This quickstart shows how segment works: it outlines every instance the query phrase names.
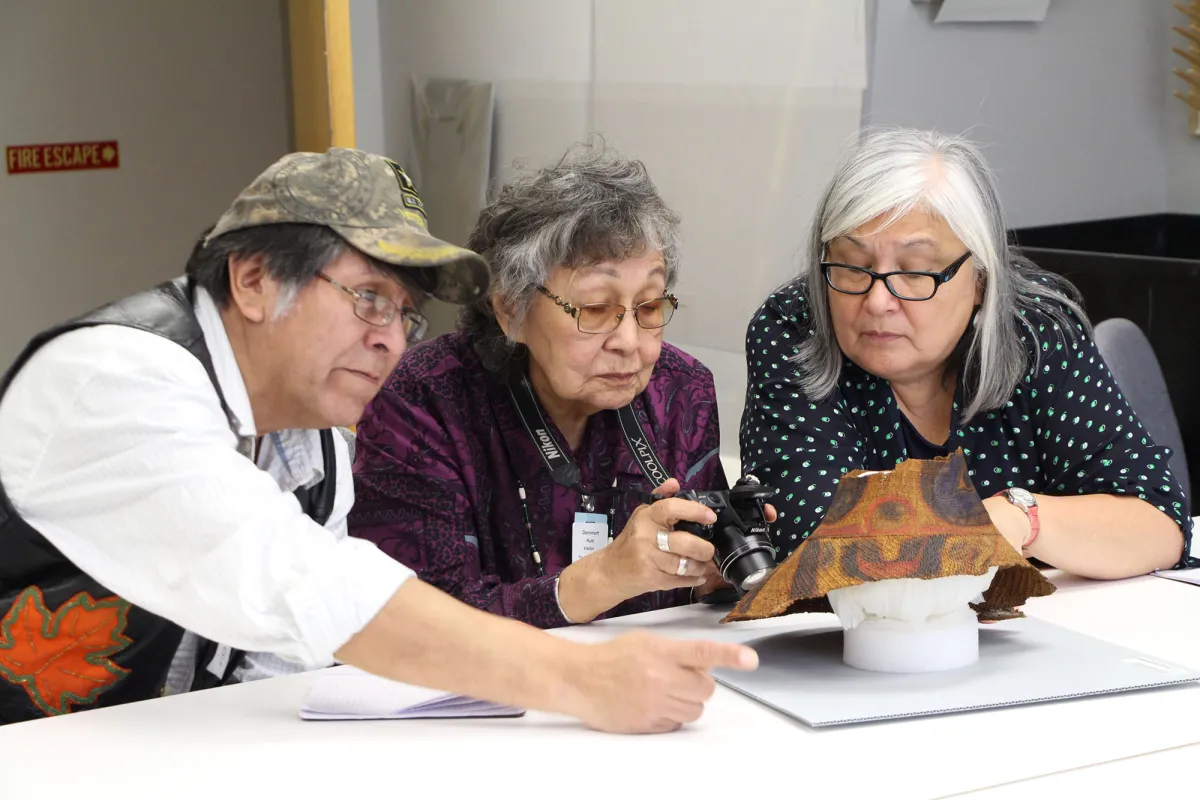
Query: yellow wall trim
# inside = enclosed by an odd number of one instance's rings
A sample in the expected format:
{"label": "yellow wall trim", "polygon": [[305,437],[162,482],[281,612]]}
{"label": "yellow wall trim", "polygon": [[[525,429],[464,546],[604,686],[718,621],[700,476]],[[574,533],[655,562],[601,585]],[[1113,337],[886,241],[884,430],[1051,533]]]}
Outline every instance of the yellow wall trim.
{"label": "yellow wall trim", "polygon": [[349,11],[349,0],[287,0],[294,140],[293,148],[300,151],[323,152],[331,146],[355,147],[355,133],[352,52]]}

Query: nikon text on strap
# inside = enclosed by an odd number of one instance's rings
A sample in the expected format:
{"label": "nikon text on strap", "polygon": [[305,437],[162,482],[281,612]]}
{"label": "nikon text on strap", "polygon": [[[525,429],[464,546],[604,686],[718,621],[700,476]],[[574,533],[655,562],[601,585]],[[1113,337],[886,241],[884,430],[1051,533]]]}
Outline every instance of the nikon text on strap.
{"label": "nikon text on strap", "polygon": [[[508,382],[508,388],[518,415],[555,483],[593,497],[625,492],[621,489],[607,489],[596,491],[585,491],[579,484],[580,470],[568,453],[558,445],[541,411],[527,376],[523,375]],[[631,403],[616,411],[628,447],[652,486],[656,488],[671,477],[654,452]]]}

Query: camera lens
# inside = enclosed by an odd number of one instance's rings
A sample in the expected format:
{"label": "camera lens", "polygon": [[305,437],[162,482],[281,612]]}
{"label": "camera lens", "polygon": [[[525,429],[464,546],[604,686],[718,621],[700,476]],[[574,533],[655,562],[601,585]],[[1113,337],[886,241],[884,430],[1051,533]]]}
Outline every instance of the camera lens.
{"label": "camera lens", "polygon": [[769,544],[752,536],[744,538],[742,546],[722,559],[720,567],[723,577],[732,585],[738,588],[740,593],[747,592],[763,581],[775,567],[774,548]]}
{"label": "camera lens", "polygon": [[764,581],[768,575],[772,572],[772,568],[762,568],[747,576],[742,582],[741,587],[743,592],[747,592]]}
{"label": "camera lens", "polygon": [[769,539],[769,528],[766,522],[762,503],[776,493],[774,489],[761,486],[755,478],[749,476],[737,482],[734,489],[706,493],[692,492],[681,493],[680,497],[703,503],[716,513],[718,519],[710,525],[687,522],[679,522],[676,528],[688,531],[712,543],[715,551],[715,559],[721,575],[741,595],[762,583],[775,567],[775,550]]}

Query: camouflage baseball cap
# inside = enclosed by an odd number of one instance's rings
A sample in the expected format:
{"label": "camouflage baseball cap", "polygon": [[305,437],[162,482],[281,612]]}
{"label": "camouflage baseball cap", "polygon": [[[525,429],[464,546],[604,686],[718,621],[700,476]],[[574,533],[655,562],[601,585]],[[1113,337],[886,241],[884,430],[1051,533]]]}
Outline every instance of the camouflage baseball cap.
{"label": "camouflage baseball cap", "polygon": [[361,252],[391,265],[416,268],[425,267],[438,269],[438,281],[432,295],[449,303],[468,303],[483,295],[488,286],[489,272],[485,259],[473,252],[437,239],[429,234],[426,214],[413,182],[398,164],[381,156],[345,148],[332,148],[323,154],[302,152],[286,155],[266,170],[238,196],[207,237],[206,242],[229,231],[276,223],[308,223],[328,226]]}

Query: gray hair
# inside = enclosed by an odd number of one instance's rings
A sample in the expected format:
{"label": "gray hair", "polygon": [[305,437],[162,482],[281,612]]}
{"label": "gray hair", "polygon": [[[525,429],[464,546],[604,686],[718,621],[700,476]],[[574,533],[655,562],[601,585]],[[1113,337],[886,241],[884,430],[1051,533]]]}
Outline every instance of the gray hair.
{"label": "gray hair", "polygon": [[819,264],[829,242],[882,215],[887,226],[917,208],[941,217],[970,250],[984,298],[974,320],[961,367],[967,392],[964,422],[982,411],[1004,406],[1031,365],[1020,340],[1023,328],[1036,339],[1038,332],[1022,315],[1030,308],[1047,315],[1072,337],[1078,324],[1091,331],[1074,287],[1067,280],[1036,267],[1008,242],[1006,222],[993,175],[976,146],[961,137],[905,128],[866,130],[845,152],[818,206],[799,278],[804,283],[812,331],[796,355],[803,391],[812,398],[827,398],[835,392],[844,362],[830,318],[827,290]]}
{"label": "gray hair", "polygon": [[494,296],[511,317],[514,331],[524,324],[538,289],[557,266],[573,269],[608,261],[621,261],[647,253],[662,253],[668,289],[676,282],[679,268],[679,220],[661,198],[642,161],[627,159],[597,139],[573,147],[553,167],[519,173],[505,184],[482,211],[466,245],[487,259],[491,269],[491,295],[463,308],[458,327],[474,337],[487,368],[500,371],[517,350],[500,329],[491,301]]}

